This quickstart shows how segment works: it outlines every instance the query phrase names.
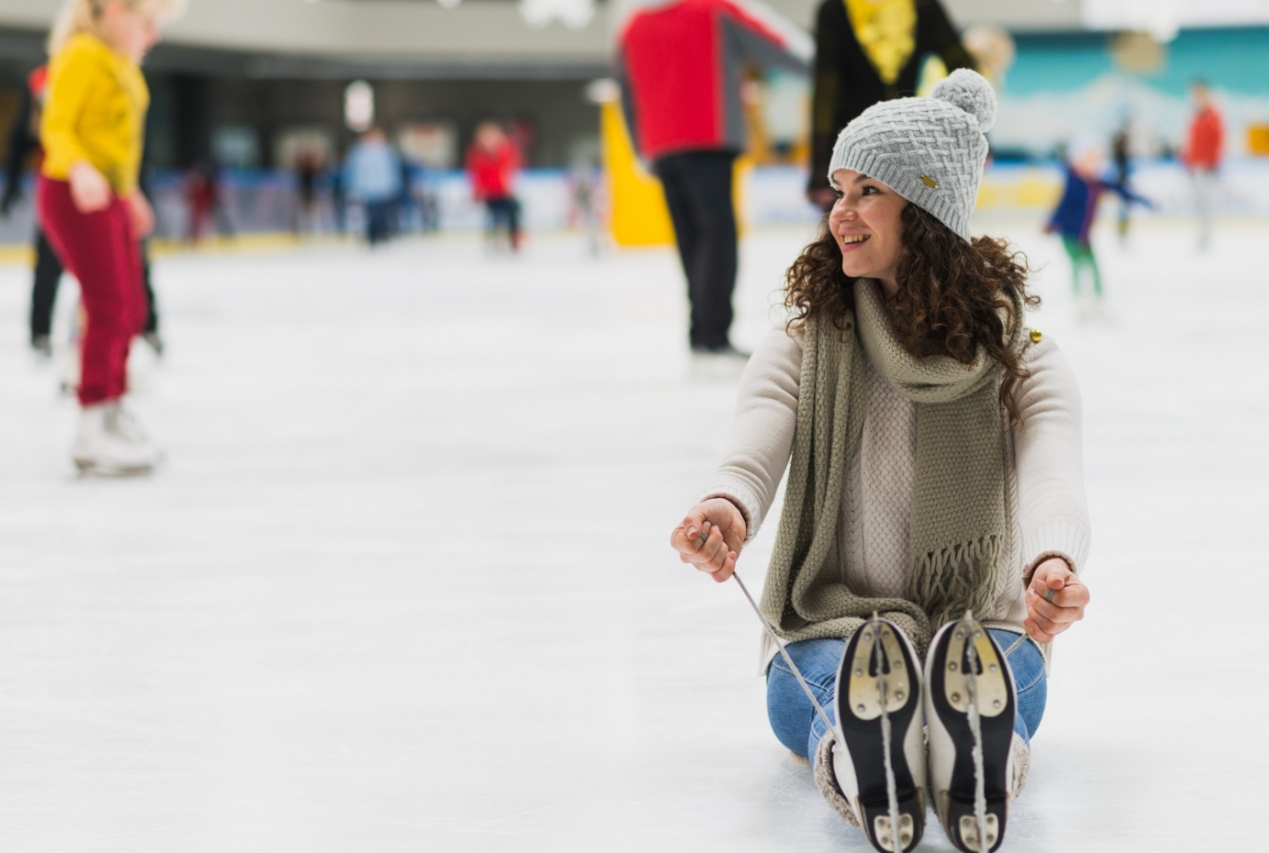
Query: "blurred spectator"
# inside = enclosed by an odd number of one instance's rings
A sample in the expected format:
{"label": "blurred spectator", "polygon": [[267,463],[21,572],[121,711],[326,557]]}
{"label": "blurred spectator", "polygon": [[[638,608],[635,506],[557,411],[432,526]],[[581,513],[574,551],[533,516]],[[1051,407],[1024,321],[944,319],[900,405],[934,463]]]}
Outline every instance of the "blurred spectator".
{"label": "blurred spectator", "polygon": [[930,53],[939,57],[949,72],[959,68],[975,68],[975,63],[938,0],[823,0],[816,17],[816,43],[811,116],[811,164],[807,194],[810,200],[826,211],[832,206],[835,196],[828,182],[828,168],[837,134],[852,120],[874,103],[915,94],[923,64]]}
{"label": "blurred spectator", "polygon": [[345,167],[345,189],[349,197],[361,201],[365,208],[366,218],[366,234],[369,245],[376,246],[386,241],[390,235],[392,212],[402,190],[400,158],[380,127],[370,127],[350,149]]}
{"label": "blurred spectator", "polygon": [[1196,110],[1188,129],[1187,138],[1181,152],[1182,161],[1191,174],[1195,191],[1196,209],[1200,224],[1199,244],[1200,250],[1210,246],[1214,203],[1218,185],[1218,172],[1223,156],[1224,130],[1222,117],[1215,105],[1209,88],[1204,81],[1196,79],[1192,82],[1191,91]]}
{"label": "blurred spectator", "polygon": [[730,0],[679,0],[635,11],[618,29],[618,75],[623,88],[622,103],[631,137],[643,161],[651,163],[663,186],[691,299],[690,343],[694,354],[748,357],[730,344],[729,332],[733,317],[731,301],[737,274],[737,232],[733,198],[734,160],[746,145],[740,83],[746,62],[777,65],[805,73],[809,68],[812,46],[806,34],[768,11]]}
{"label": "blurred spectator", "polygon": [[[1130,121],[1125,121],[1111,141],[1111,158],[1114,169],[1116,181],[1125,188],[1129,186],[1131,167],[1131,152]],[[1120,196],[1119,203],[1117,229],[1121,244],[1126,244],[1130,227],[1131,200]]]}
{"label": "blurred spectator", "polygon": [[[1073,291],[1080,303],[1081,315],[1087,319],[1104,315],[1103,284],[1091,243],[1091,235],[1101,195],[1108,190],[1115,192],[1127,203],[1134,202],[1149,206],[1151,202],[1131,192],[1123,182],[1105,178],[1106,158],[1102,142],[1090,136],[1072,142],[1066,160],[1066,183],[1059,204],[1051,216],[1046,230],[1059,235],[1072,265]],[[1091,272],[1093,291],[1089,298],[1083,298],[1081,287],[1082,272],[1086,268]]]}
{"label": "blurred spectator", "polygon": [[305,149],[298,157],[296,167],[297,193],[297,202],[294,229],[297,235],[304,233],[317,233],[320,225],[320,212],[317,194],[317,182],[323,167],[323,156],[313,149]]}
{"label": "blurred spectator", "polygon": [[413,191],[413,168],[410,162],[404,157],[400,157],[400,174],[401,178],[400,189],[394,208],[395,216],[393,217],[394,233],[403,234],[413,230],[416,207],[416,202]]}
{"label": "blurred spectator", "polygon": [[475,199],[484,203],[487,210],[487,233],[493,246],[497,246],[500,233],[505,231],[511,250],[518,251],[521,237],[520,218],[520,204],[513,194],[514,179],[520,164],[520,154],[516,146],[500,126],[493,122],[484,122],[477,128],[474,140],[467,154],[467,166]]}
{"label": "blurred spectator", "polygon": [[601,253],[603,245],[599,203],[599,197],[602,185],[602,175],[598,165],[588,160],[582,160],[575,163],[570,174],[570,193],[571,205],[569,215],[570,225],[583,229],[586,235],[588,248],[592,256],[597,256]]}
{"label": "blurred spectator", "polygon": [[330,178],[330,187],[333,219],[336,232],[341,235],[345,234],[347,229],[347,206],[346,183],[343,169],[336,168],[331,171]]}
{"label": "blurred spectator", "polygon": [[189,211],[188,240],[195,245],[200,242],[209,225],[214,225],[221,237],[233,237],[234,230],[227,211],[218,169],[212,162],[200,161],[187,172],[185,191]]}

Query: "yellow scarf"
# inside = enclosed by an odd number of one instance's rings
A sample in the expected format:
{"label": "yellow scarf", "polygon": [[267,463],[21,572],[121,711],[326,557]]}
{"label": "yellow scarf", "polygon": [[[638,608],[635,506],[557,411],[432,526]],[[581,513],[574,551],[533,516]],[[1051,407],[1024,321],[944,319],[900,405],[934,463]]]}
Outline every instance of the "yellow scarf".
{"label": "yellow scarf", "polygon": [[885,83],[893,85],[915,49],[917,15],[914,0],[844,0],[850,21],[857,40]]}

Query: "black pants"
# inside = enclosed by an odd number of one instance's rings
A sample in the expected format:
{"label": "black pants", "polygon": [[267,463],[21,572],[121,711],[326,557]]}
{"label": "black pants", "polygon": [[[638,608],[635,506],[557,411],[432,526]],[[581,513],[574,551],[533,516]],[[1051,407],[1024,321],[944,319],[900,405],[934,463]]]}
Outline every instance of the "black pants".
{"label": "black pants", "polygon": [[490,198],[485,201],[487,213],[487,232],[492,236],[501,228],[505,228],[510,242],[513,248],[518,248],[520,236],[520,203],[515,197],[509,197]]}
{"label": "black pants", "polygon": [[663,186],[687,283],[691,309],[690,343],[695,346],[712,348],[726,346],[733,313],[731,301],[736,279],[738,262],[737,229],[733,200],[734,151],[701,151],[668,155],[656,161],[655,168]]}
{"label": "black pants", "polygon": [[[30,335],[33,343],[37,338],[50,336],[53,312],[60,280],[64,270],[62,262],[52,247],[42,229],[37,228],[35,237],[36,263],[30,313]],[[148,311],[143,333],[156,332],[159,326],[154,293],[152,288],[147,243],[142,243],[143,283],[147,300]]]}
{"label": "black pants", "polygon": [[390,236],[390,221],[393,204],[391,200],[384,200],[380,201],[367,201],[366,208],[367,241],[372,246],[386,242]]}
{"label": "black pants", "polygon": [[53,311],[59,284],[63,271],[63,265],[48,240],[42,229],[37,228],[35,238],[36,262],[31,302],[30,325],[30,334],[32,342],[39,338],[50,336]]}

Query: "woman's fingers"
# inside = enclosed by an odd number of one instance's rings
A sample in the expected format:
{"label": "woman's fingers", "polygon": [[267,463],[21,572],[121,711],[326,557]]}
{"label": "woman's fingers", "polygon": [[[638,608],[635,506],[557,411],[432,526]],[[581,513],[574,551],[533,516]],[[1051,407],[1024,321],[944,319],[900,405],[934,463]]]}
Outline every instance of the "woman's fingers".
{"label": "woman's fingers", "polygon": [[733,551],[728,553],[724,562],[723,567],[711,575],[714,581],[720,583],[727,581],[735,571],[738,554]]}
{"label": "woman's fingers", "polygon": [[737,531],[736,520],[728,516],[728,511],[735,515],[735,508],[731,504],[719,500],[712,502],[708,501],[694,508],[671,533],[671,546],[677,551],[682,562],[711,575],[718,583],[729,579],[735,570],[739,550],[728,543],[726,531],[730,531],[731,538],[743,537],[743,530]]}
{"label": "woman's fingers", "polygon": [[712,573],[723,568],[729,552],[720,528],[714,526],[707,522],[696,525],[686,522],[672,533],[671,545],[680,553],[681,561],[692,565],[698,569]]}
{"label": "woman's fingers", "polygon": [[1048,632],[1038,625],[1034,619],[1029,618],[1024,620],[1024,626],[1031,637],[1038,642],[1042,644],[1046,644],[1051,643],[1056,635]]}
{"label": "woman's fingers", "polygon": [[694,512],[685,517],[672,533],[671,540],[671,546],[684,555],[695,554],[704,543],[701,536],[702,528],[707,528],[708,524],[700,515]]}
{"label": "woman's fingers", "polygon": [[1083,609],[1079,606],[1067,606],[1063,604],[1062,592],[1055,595],[1051,602],[1028,589],[1028,608],[1031,615],[1042,617],[1054,623],[1070,624],[1083,618]]}

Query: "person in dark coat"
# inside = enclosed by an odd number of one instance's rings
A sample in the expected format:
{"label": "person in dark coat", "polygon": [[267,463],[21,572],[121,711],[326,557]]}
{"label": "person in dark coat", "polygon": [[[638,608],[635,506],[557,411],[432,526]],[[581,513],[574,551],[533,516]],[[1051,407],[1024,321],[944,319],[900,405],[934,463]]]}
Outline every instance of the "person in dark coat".
{"label": "person in dark coat", "polygon": [[811,163],[807,194],[810,200],[827,211],[836,198],[827,180],[829,162],[837,135],[848,123],[874,103],[915,94],[924,60],[932,53],[940,57],[949,72],[959,68],[975,68],[974,61],[938,0],[823,0],[816,17],[816,40],[811,123]]}

